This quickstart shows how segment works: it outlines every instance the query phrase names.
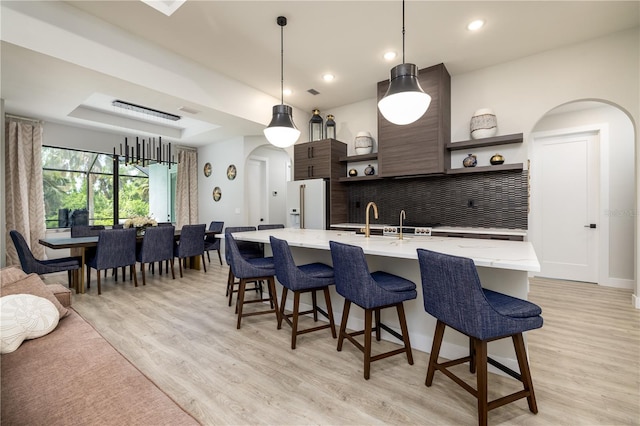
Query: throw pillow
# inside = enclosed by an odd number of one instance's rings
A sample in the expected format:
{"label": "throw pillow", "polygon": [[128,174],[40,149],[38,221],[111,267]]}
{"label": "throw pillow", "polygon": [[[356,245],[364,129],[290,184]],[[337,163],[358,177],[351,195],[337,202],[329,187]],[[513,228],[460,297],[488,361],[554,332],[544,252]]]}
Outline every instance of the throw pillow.
{"label": "throw pillow", "polygon": [[52,292],[40,278],[37,274],[33,273],[28,275],[24,278],[14,282],[6,284],[3,283],[0,289],[0,296],[3,296],[17,294],[30,294],[44,298],[52,302],[59,312],[59,318],[65,317],[69,312],[57,299]]}
{"label": "throw pillow", "polygon": [[15,351],[21,344],[24,340],[37,338],[46,335],[55,329],[59,321],[59,314],[54,304],[47,299],[29,294],[15,294],[6,296],[0,298],[0,353],[5,354]]}
{"label": "throw pillow", "polygon": [[0,285],[8,284],[14,282],[27,276],[27,274],[18,266],[7,266],[7,267],[0,269]]}

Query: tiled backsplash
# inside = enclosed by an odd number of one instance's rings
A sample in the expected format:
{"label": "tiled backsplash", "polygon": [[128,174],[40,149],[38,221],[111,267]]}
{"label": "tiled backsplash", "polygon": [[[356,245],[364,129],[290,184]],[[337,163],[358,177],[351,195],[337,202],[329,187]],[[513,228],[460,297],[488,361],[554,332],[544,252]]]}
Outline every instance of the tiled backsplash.
{"label": "tiled backsplash", "polygon": [[374,180],[370,182],[360,182],[349,184],[349,223],[365,223],[365,208],[369,201],[374,201],[378,207],[380,217],[375,223],[398,224],[400,211],[404,209],[406,213],[406,223],[437,223],[448,226],[483,227],[494,228],[527,229],[528,225],[527,216],[528,196],[527,179],[527,170],[494,172],[418,178]]}

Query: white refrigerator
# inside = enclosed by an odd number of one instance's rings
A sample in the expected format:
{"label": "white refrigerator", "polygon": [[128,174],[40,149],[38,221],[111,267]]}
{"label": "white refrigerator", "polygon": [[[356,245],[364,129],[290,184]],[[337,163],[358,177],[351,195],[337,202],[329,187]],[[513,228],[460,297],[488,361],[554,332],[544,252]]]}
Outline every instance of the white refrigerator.
{"label": "white refrigerator", "polygon": [[287,227],[306,229],[326,229],[328,212],[327,197],[327,181],[323,179],[310,179],[308,180],[300,180],[287,182],[287,192],[286,196],[287,204]]}

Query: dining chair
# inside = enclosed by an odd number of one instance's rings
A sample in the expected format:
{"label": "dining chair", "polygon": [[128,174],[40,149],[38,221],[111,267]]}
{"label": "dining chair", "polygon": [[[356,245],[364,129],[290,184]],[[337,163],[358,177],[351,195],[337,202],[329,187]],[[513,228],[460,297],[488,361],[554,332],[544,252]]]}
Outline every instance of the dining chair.
{"label": "dining chair", "polygon": [[[91,279],[91,268],[96,269],[97,273],[98,294],[101,295],[101,285],[100,270],[131,266],[135,285],[137,288],[136,259],[136,234],[137,232],[135,228],[128,228],[126,229],[111,229],[101,231],[98,237],[98,241],[95,254],[87,259],[87,287],[89,287]],[[123,281],[126,280],[126,274],[123,274]]]}
{"label": "dining chair", "polygon": [[[65,271],[67,271],[69,287],[72,287],[72,281],[74,286],[77,284],[82,265],[82,258],[73,256],[54,259],[42,260],[36,259],[22,234],[15,230],[11,230],[10,235],[16,249],[20,262],[22,270],[27,274],[34,273],[41,275]],[[72,280],[72,272],[75,279]]]}
{"label": "dining chair", "polygon": [[206,224],[195,224],[193,225],[184,225],[181,230],[179,241],[174,245],[174,256],[178,258],[179,262],[180,277],[183,278],[183,261],[186,262],[186,259],[198,256],[201,256],[202,260],[202,264],[205,274],[206,272],[206,264],[204,261],[204,241]]}
{"label": "dining chair", "polygon": [[[239,252],[244,259],[259,258],[264,257],[264,250],[261,244],[256,242],[242,241],[235,240],[236,245],[238,248]],[[226,227],[224,231],[225,235],[225,259],[228,265],[231,266],[230,257],[230,251],[229,251],[226,243],[227,239],[232,233],[241,232],[255,231],[257,227],[249,226],[243,226],[241,227]],[[233,294],[237,292],[236,286],[240,283],[235,278],[233,274],[232,268],[229,268],[226,292],[226,296],[229,298],[228,306],[232,306]],[[263,295],[262,282],[256,281],[254,287],[249,289],[260,293],[261,299]]]}
{"label": "dining chair", "polygon": [[[422,249],[417,249],[423,292],[425,311],[437,319],[436,327],[425,382],[426,386],[431,386],[436,370],[440,371],[477,398],[478,420],[480,425],[486,425],[488,420],[488,411],[522,398],[527,398],[529,410],[534,413],[538,412],[523,336],[523,332],[542,327],[541,308],[533,303],[490,290],[482,288],[475,264],[472,259],[444,254]],[[523,383],[523,389],[492,401],[488,401],[487,362]],[[438,357],[445,330],[447,326],[469,337],[470,341],[470,356],[438,363]],[[520,374],[488,356],[486,343],[508,337],[512,337],[520,372]],[[469,362],[471,374],[476,372],[476,390],[464,382],[448,368],[465,362]]]}
{"label": "dining chair", "polygon": [[[222,262],[220,250],[221,244],[221,239],[213,235],[205,235],[205,250],[207,254],[208,261],[210,262],[210,258],[209,253],[210,250],[216,250],[218,254],[221,267],[222,266]],[[221,234],[225,223],[221,221],[212,221],[209,227],[209,231],[214,232],[217,234]]]}
{"label": "dining chair", "polygon": [[148,263],[160,262],[160,270],[162,270],[162,261],[170,261],[172,276],[175,280],[174,261],[174,238],[175,228],[172,226],[163,226],[161,227],[148,227],[145,231],[144,236],[136,254],[137,261],[141,263],[141,268],[143,281],[143,285],[146,285],[146,279],[145,264]]}
{"label": "dining chair", "polygon": [[105,225],[75,225],[71,227],[71,238],[87,237],[94,236],[98,236],[101,230],[105,230]]}
{"label": "dining chair", "polygon": [[[241,328],[241,321],[243,317],[275,313],[277,322],[277,328],[281,329],[280,311],[278,310],[277,297],[275,289],[275,270],[273,257],[265,257],[245,259],[241,254],[235,239],[230,233],[225,239],[230,265],[234,277],[238,279],[238,296],[236,301],[237,321],[237,329]],[[245,300],[246,283],[259,281],[266,281],[268,286],[268,299],[261,296],[257,299]],[[244,305],[251,303],[262,303],[269,301],[270,305],[269,309],[248,312],[244,312]]]}
{"label": "dining chair", "polygon": [[[370,364],[375,361],[399,354],[405,353],[409,364],[413,365],[413,360],[403,302],[417,298],[416,285],[409,280],[383,271],[369,272],[365,256],[361,247],[330,241],[330,250],[333,263],[336,291],[345,298],[343,313],[339,334],[337,350],[341,351],[345,337],[364,353],[364,377],[367,381],[370,376]],[[376,341],[381,341],[381,333],[382,329],[403,342],[403,347],[372,356],[371,336],[375,330]],[[347,333],[346,327],[352,302],[365,310],[364,330]],[[396,308],[401,330],[401,335],[380,321],[380,310],[392,307]],[[364,346],[354,337],[364,334]],[[375,327],[372,329],[372,314],[375,318]]]}
{"label": "dining chair", "polygon": [[[334,272],[331,266],[318,262],[300,265],[296,265],[287,241],[270,236],[270,242],[273,254],[276,277],[283,287],[280,305],[280,312],[279,323],[284,319],[292,327],[291,349],[295,349],[298,335],[330,328],[333,338],[337,338],[332,308],[329,287],[334,285]],[[313,314],[314,323],[318,321],[318,312],[328,319],[329,323],[301,330],[298,327],[300,315]],[[311,293],[312,299],[312,309],[300,312],[300,296],[305,293]],[[293,292],[294,296],[293,310],[291,314],[285,314],[285,305],[289,289]],[[316,291],[323,291],[327,312],[323,310],[317,305]]]}
{"label": "dining chair", "polygon": [[262,225],[258,225],[257,230],[280,229],[282,229],[286,227],[282,224],[260,224]]}

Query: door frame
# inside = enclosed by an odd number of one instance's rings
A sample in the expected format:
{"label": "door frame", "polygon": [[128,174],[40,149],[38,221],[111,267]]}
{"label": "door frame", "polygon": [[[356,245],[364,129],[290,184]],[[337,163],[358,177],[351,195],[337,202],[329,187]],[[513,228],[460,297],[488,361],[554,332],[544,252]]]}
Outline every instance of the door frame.
{"label": "door frame", "polygon": [[[618,287],[622,285],[609,278],[609,217],[606,213],[610,211],[609,196],[610,175],[609,146],[610,141],[608,123],[596,123],[583,126],[556,129],[549,131],[533,132],[529,139],[529,158],[531,158],[529,167],[530,197],[529,203],[530,209],[529,220],[530,240],[533,244],[535,249],[540,250],[540,245],[542,241],[541,217],[535,206],[539,205],[540,190],[536,176],[537,164],[535,144],[542,139],[557,138],[587,133],[597,135],[599,139],[599,147],[598,151],[599,159],[599,195],[599,205],[597,221],[600,230],[597,245],[598,268],[597,279],[597,284]],[[624,283],[622,286],[627,287]]]}
{"label": "door frame", "polygon": [[[246,170],[251,170],[248,166],[251,161],[255,161],[262,164],[261,170],[264,174],[262,182],[264,191],[263,196],[265,213],[264,216],[265,224],[270,223],[269,186],[269,158],[254,155],[250,155],[247,159],[245,164]],[[245,182],[245,191],[247,211],[247,223],[250,218],[250,212],[254,204],[252,199],[248,196],[249,194],[248,186],[251,185],[251,177],[248,173]],[[258,226],[257,225],[249,224],[252,226]]]}

